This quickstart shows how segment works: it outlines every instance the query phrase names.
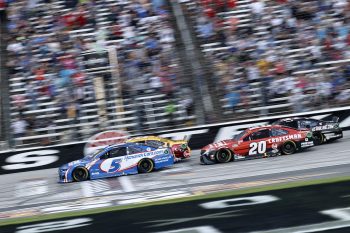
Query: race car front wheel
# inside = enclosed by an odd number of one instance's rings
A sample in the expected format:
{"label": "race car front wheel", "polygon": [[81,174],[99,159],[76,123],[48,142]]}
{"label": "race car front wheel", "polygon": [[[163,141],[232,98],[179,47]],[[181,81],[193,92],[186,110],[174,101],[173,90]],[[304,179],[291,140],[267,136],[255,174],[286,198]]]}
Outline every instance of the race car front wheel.
{"label": "race car front wheel", "polygon": [[226,163],[230,161],[231,161],[232,157],[232,155],[231,151],[230,151],[226,149],[219,149],[221,150],[217,151],[216,156],[215,154],[216,160],[220,163]]}
{"label": "race car front wheel", "polygon": [[324,140],[324,135],[321,133],[316,133],[313,135],[315,144],[318,145],[322,144]]}
{"label": "race car front wheel", "polygon": [[82,167],[78,167],[74,169],[72,173],[73,179],[78,182],[87,180],[89,176],[88,170],[86,168]]}
{"label": "race car front wheel", "polygon": [[296,146],[294,142],[288,141],[289,142],[285,142],[282,147],[281,150],[284,155],[287,155],[295,153],[296,149]]}
{"label": "race car front wheel", "polygon": [[138,164],[138,169],[139,173],[148,173],[152,171],[154,167],[153,161],[149,159],[145,159],[141,160]]}

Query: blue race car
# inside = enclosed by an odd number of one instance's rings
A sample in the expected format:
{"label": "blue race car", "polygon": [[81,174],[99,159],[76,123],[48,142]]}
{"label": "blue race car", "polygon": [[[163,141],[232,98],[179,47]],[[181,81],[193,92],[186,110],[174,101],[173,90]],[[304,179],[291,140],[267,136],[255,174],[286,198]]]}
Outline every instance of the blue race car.
{"label": "blue race car", "polygon": [[162,148],[157,148],[136,143],[123,143],[125,144],[111,145],[99,150],[92,154],[88,155],[83,158],[64,165],[59,168],[59,182],[64,183],[76,181],[82,181],[90,179],[95,179],[140,173],[148,173],[155,169],[159,169],[165,167],[170,166],[174,164],[174,157],[170,149],[166,147]]}

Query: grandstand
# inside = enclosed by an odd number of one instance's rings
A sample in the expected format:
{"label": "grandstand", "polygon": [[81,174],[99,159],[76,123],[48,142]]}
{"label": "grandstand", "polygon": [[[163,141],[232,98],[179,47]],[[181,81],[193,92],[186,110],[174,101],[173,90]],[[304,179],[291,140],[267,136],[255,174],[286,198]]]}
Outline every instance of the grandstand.
{"label": "grandstand", "polygon": [[[278,113],[297,111],[297,112],[317,109],[321,106],[325,107],[349,104],[348,90],[350,52],[349,33],[349,5],[344,1],[329,1],[325,2],[313,1],[265,1],[242,0],[238,1],[181,1],[188,13],[188,17],[194,23],[194,29],[200,42],[201,49],[215,71],[215,78],[219,84],[217,91],[225,93],[220,99],[227,115],[251,115]],[[342,86],[336,86],[335,71],[342,71]],[[307,84],[304,88],[298,88],[298,83],[302,78]],[[325,38],[319,36],[325,29]]]}
{"label": "grandstand", "polygon": [[[137,134],[187,126],[192,124],[255,117],[261,115],[297,112],[350,104],[350,54],[350,5],[342,0],[326,1],[285,1],[225,0],[215,1],[183,0],[176,2],[164,1],[155,1],[156,5],[151,1],[104,0],[98,1],[34,1],[32,6],[27,0],[9,1],[7,8],[8,21],[1,24],[9,30],[5,37],[7,44],[2,54],[8,75],[9,111],[11,125],[8,129],[15,147],[42,145],[83,140],[97,132],[109,129],[121,129]],[[177,3],[181,4],[184,15],[173,12]],[[224,113],[213,117],[212,112]],[[185,35],[184,28],[188,28],[189,35]],[[193,47],[186,40],[194,41]]]}
{"label": "grandstand", "polygon": [[[167,10],[161,6],[157,9],[146,9],[152,5],[133,4],[127,1],[110,0],[90,2],[67,7],[64,1],[57,1],[47,4],[43,1],[38,1],[36,5],[30,8],[26,5],[27,1],[13,1],[8,8],[9,16],[8,61],[7,66],[10,72],[9,87],[11,102],[11,118],[16,122],[25,121],[25,132],[14,135],[15,145],[43,144],[83,139],[100,130],[109,129],[120,129],[132,132],[142,132],[186,124],[191,124],[195,119],[193,113],[187,110],[192,103],[191,90],[181,85],[181,71],[176,53],[173,34]],[[22,15],[26,21],[22,28],[16,28],[16,14],[21,13],[20,9],[26,9],[28,15]],[[184,100],[189,102],[188,107],[183,105]],[[26,31],[29,27],[33,30]],[[17,40],[23,36],[23,40]]]}

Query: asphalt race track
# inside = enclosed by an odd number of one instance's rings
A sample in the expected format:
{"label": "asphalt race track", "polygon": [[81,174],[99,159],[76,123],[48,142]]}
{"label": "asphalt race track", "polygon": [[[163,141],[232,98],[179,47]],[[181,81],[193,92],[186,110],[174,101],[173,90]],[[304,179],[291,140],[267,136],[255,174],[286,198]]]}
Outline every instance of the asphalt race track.
{"label": "asphalt race track", "polygon": [[186,196],[197,194],[209,193],[214,191],[238,189],[270,184],[329,177],[350,176],[350,133],[345,132],[344,138],[336,142],[311,148],[306,151],[292,155],[235,162],[226,164],[204,165],[199,165],[199,152],[195,150],[190,160],[177,163],[174,167],[165,169],[148,174],[135,175],[76,183],[62,184],[57,183],[57,169],[52,169],[4,175],[0,176],[0,219],[11,217],[63,212],[69,210],[75,210],[118,205]]}
{"label": "asphalt race track", "polygon": [[350,192],[348,188],[350,184],[350,180],[346,181],[287,189],[268,191],[245,195],[219,197],[208,199],[194,200],[185,202],[146,206],[141,208],[121,210],[48,220],[4,226],[0,227],[1,233],[34,233],[45,232],[68,233],[94,233],[98,232],[109,233],[123,232],[140,233],[309,233],[316,232],[339,233],[350,233]]}

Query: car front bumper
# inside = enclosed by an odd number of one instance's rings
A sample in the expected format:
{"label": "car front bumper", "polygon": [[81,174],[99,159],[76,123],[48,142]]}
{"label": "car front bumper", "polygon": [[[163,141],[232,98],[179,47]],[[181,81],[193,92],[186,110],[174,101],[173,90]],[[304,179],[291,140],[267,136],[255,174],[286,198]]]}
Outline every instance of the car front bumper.
{"label": "car front bumper", "polygon": [[58,173],[58,182],[61,183],[66,183],[73,182],[73,179],[68,175],[69,169],[67,170],[59,170]]}

